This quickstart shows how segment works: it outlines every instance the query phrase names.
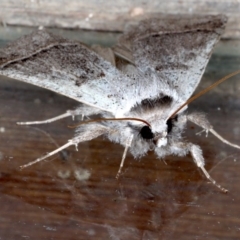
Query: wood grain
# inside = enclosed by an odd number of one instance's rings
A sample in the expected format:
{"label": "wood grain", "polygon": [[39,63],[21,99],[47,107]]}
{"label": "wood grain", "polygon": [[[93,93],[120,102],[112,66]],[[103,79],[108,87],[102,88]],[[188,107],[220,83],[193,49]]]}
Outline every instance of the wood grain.
{"label": "wood grain", "polygon": [[[40,163],[20,172],[19,166],[32,160],[56,148],[56,144],[62,145],[75,134],[72,129],[66,127],[72,123],[72,119],[66,119],[50,124],[32,127],[16,126],[17,121],[45,119],[62,113],[75,107],[78,103],[67,98],[42,89],[1,77],[0,84],[0,150],[1,154],[0,167],[0,204],[1,208],[0,223],[0,238],[9,240],[22,239],[108,239],[167,239],[239,239],[240,211],[240,196],[239,192],[240,174],[240,164],[239,151],[219,142],[212,134],[207,137],[194,135],[201,130],[190,123],[185,134],[187,138],[202,147],[206,161],[206,168],[219,183],[230,191],[225,195],[207,181],[192,161],[191,156],[181,158],[174,156],[168,157],[162,161],[157,159],[152,152],[140,160],[135,160],[128,154],[122,174],[118,181],[115,177],[119,166],[123,148],[102,138],[80,144],[78,153],[73,147],[49,160]],[[239,116],[240,118],[239,76],[234,79],[230,80],[191,104],[189,111],[200,110],[208,113],[208,118],[219,133],[228,139],[236,143],[240,143]],[[230,52],[225,48],[214,53],[198,91],[226,74],[239,68],[240,56]],[[91,175],[84,180],[80,180],[79,175],[85,171]],[[235,45],[230,41],[231,47]]]}
{"label": "wood grain", "polygon": [[196,1],[192,0],[172,1],[160,1],[156,0],[150,1],[139,0],[129,1],[125,0],[111,1],[101,1],[91,0],[87,1],[65,0],[58,1],[36,0],[15,0],[11,1],[5,0],[0,1],[0,21],[5,25],[40,26],[68,28],[81,28],[95,30],[118,31],[122,31],[127,22],[149,17],[154,15],[165,14],[210,14],[225,13],[229,18],[229,20],[225,35],[226,38],[240,38],[240,16],[239,12],[240,6],[240,1],[228,0],[214,1],[210,0]]}

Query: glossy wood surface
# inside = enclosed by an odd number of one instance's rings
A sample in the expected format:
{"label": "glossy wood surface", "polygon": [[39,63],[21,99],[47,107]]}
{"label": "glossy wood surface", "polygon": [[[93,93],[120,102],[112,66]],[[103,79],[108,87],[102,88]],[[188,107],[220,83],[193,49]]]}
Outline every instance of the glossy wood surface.
{"label": "glossy wood surface", "polygon": [[[185,135],[191,141],[201,146],[206,160],[206,168],[217,182],[229,190],[228,194],[222,193],[206,179],[194,164],[190,155],[182,158],[171,156],[160,161],[152,152],[140,160],[135,160],[129,153],[122,173],[118,181],[115,177],[118,170],[123,151],[123,147],[102,138],[80,144],[77,152],[73,146],[50,159],[20,171],[19,166],[29,162],[65,143],[74,135],[74,130],[66,127],[74,122],[69,118],[49,124],[29,127],[15,125],[17,121],[46,119],[55,116],[75,107],[78,103],[55,93],[12,80],[1,77],[0,84],[0,180],[0,239],[14,240],[19,239],[129,239],[133,240],[174,239],[240,239],[240,150],[232,148],[221,142],[211,134],[206,138],[204,132],[200,137],[195,134],[202,130],[189,122]],[[191,104],[189,111],[197,110],[206,112],[216,131],[232,142],[240,144],[240,76],[237,76]],[[229,73],[240,68],[240,56],[237,52],[239,42],[225,42],[213,55],[200,86],[197,91]],[[226,46],[236,47],[236,51],[230,52]]]}

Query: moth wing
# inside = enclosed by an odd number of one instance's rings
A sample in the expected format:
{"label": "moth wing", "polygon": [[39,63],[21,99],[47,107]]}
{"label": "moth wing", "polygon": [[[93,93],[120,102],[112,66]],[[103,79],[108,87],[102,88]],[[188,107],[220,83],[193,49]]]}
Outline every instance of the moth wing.
{"label": "moth wing", "polygon": [[132,51],[126,46],[125,45],[117,44],[117,45],[113,47],[114,54],[121,59],[122,59],[133,65],[135,65],[135,63]]}
{"label": "moth wing", "polygon": [[108,47],[103,47],[99,45],[93,45],[92,44],[91,49],[94,51],[105,60],[109,62],[114,66],[116,66],[115,57],[114,53],[112,49]]}
{"label": "moth wing", "polygon": [[[147,19],[142,21],[137,25],[130,26],[126,31],[119,39],[118,45],[115,49],[117,55],[122,55],[134,62],[137,68],[144,73],[148,73],[149,79],[153,79],[157,78],[159,82],[159,92],[164,93],[165,90],[160,88],[165,83],[166,92],[177,102],[181,105],[184,102],[191,96],[200,81],[210,57],[214,46],[219,39],[223,31],[227,19],[224,15],[208,16],[176,16],[172,15],[167,17]],[[152,98],[150,95],[148,99]],[[171,88],[173,91],[171,94]]]}
{"label": "moth wing", "polygon": [[[106,59],[112,59],[111,53],[106,54],[102,57],[95,52],[79,42],[70,41],[42,30],[40,30],[21,38],[0,50],[0,74],[25,82],[51,90],[74,99],[78,101],[114,114],[118,112],[124,111],[127,106],[131,107],[134,103],[125,98],[126,90],[126,85],[133,81],[122,73]],[[102,49],[96,51],[101,51],[103,55]]]}

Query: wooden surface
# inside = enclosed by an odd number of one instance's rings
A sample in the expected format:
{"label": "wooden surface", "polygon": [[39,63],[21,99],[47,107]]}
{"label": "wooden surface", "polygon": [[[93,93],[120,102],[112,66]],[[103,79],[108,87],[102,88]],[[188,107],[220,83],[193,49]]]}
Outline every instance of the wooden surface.
{"label": "wooden surface", "polygon": [[229,20],[225,37],[229,38],[240,38],[240,2],[235,0],[222,0],[218,1],[208,0],[197,1],[193,0],[171,1],[164,1],[154,0],[150,1],[140,0],[127,1],[129,0],[107,1],[102,1],[90,0],[86,1],[70,0],[11,0],[0,0],[0,21],[4,25],[46,26],[51,27],[74,28],[82,28],[96,30],[118,31],[122,31],[126,23],[138,19],[161,14],[190,14],[225,13],[229,18]]}
{"label": "wooden surface", "polygon": [[[65,143],[73,136],[75,131],[66,127],[74,122],[69,118],[46,125],[31,127],[17,126],[16,121],[45,119],[63,113],[68,109],[72,109],[79,104],[67,98],[39,88],[1,77],[0,84],[0,202],[1,209],[0,220],[0,239],[14,240],[19,239],[113,239],[130,240],[164,239],[168,240],[175,239],[239,239],[240,233],[240,165],[239,150],[230,147],[222,143],[210,134],[207,139],[204,134],[198,136],[194,135],[201,130],[192,124],[189,124],[185,134],[188,139],[202,147],[206,161],[206,167],[216,181],[229,190],[229,194],[224,194],[211,184],[205,178],[195,165],[189,155],[183,158],[173,156],[167,157],[164,161],[158,160],[152,152],[140,160],[136,160],[129,154],[119,181],[115,178],[123,151],[123,147],[109,142],[105,139],[101,138],[85,143],[79,144],[78,152],[72,147],[48,160],[21,171],[19,169],[20,165],[27,163]],[[228,81],[201,98],[192,103],[189,111],[197,110],[207,112],[209,119],[214,126],[215,130],[232,142],[240,143],[240,103],[239,90],[239,76]],[[198,90],[231,72],[238,69],[240,65],[239,42],[222,42],[212,58]]]}

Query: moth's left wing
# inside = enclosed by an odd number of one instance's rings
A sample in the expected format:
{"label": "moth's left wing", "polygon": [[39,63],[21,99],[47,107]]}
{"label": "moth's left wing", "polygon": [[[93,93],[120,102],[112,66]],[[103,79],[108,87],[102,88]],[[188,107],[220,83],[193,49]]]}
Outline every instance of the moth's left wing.
{"label": "moth's left wing", "polygon": [[[142,83],[141,87],[147,89],[149,85],[153,84],[152,91],[154,91],[154,87],[159,86],[158,91],[160,95],[168,94],[175,102],[181,104],[187,100],[192,94],[196,88],[201,78],[212,52],[214,46],[219,39],[224,29],[226,21],[226,17],[222,15],[210,16],[173,16],[165,16],[158,18],[147,19],[134,26],[130,26],[123,35],[121,35],[117,46],[114,50],[118,56],[125,58],[134,63],[139,70],[148,75],[148,81]],[[152,99],[151,92],[150,90],[148,99]]]}
{"label": "moth's left wing", "polygon": [[[130,94],[131,90],[126,86],[134,84],[134,79],[129,78],[114,66],[114,61],[105,59],[112,59],[111,54],[102,53],[103,57],[81,43],[67,40],[43,30],[39,30],[21,38],[0,50],[0,74],[25,82],[33,84],[53,91],[86,104],[115,114],[124,111],[134,105],[134,99],[130,100],[124,97],[126,94]],[[98,48],[96,51],[103,51]]]}

